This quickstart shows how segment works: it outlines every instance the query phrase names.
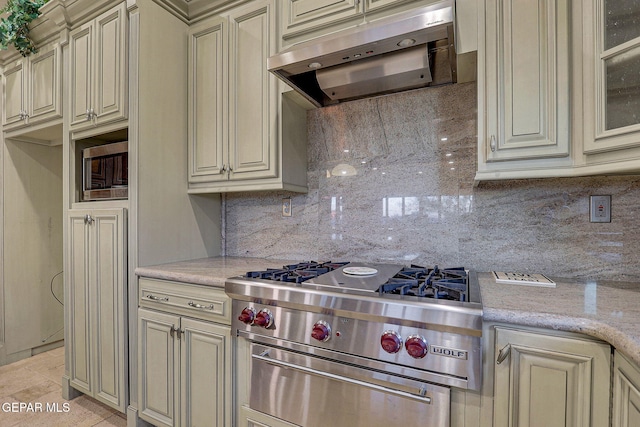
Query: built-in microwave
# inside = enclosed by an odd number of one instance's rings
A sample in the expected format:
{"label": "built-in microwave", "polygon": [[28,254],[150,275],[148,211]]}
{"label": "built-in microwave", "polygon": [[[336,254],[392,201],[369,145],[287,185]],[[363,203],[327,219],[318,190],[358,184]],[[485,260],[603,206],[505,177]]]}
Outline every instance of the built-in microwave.
{"label": "built-in microwave", "polygon": [[83,163],[82,167],[83,177],[83,187],[82,200],[86,201],[112,199],[126,199],[128,196],[128,141],[120,142],[101,145],[88,148],[82,150],[82,155]]}

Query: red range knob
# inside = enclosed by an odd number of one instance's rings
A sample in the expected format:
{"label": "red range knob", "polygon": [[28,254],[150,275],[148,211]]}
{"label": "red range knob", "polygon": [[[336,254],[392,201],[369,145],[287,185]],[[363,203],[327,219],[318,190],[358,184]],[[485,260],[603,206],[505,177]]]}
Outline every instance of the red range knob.
{"label": "red range knob", "polygon": [[394,354],[398,352],[402,347],[402,338],[397,332],[393,331],[386,331],[382,334],[380,342],[383,349],[388,353]]}
{"label": "red range knob", "polygon": [[427,342],[423,336],[417,335],[413,335],[408,337],[405,344],[405,347],[410,356],[417,359],[422,358],[426,356],[428,350],[428,346]]}
{"label": "red range knob", "polygon": [[331,327],[327,322],[320,320],[314,324],[311,335],[313,339],[323,342],[325,342],[329,340],[331,336]]}
{"label": "red range knob", "polygon": [[249,325],[253,323],[254,319],[255,319],[256,313],[254,309],[249,307],[245,307],[242,311],[238,318],[238,320],[239,320],[244,323]]}
{"label": "red range knob", "polygon": [[265,328],[269,328],[273,323],[273,316],[271,312],[267,309],[261,309],[257,314],[254,321],[254,324],[261,327]]}

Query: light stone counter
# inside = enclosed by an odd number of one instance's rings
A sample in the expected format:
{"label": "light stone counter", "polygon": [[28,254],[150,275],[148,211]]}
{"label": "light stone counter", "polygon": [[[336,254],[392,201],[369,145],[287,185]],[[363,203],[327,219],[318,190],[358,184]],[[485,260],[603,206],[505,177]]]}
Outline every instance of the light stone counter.
{"label": "light stone counter", "polygon": [[608,281],[589,282],[582,280],[570,280],[551,277],[558,285],[554,288],[549,288],[495,283],[489,273],[478,273],[485,321],[509,323],[581,333],[606,341],[631,359],[640,366],[640,283]]}
{"label": "light stone counter", "polygon": [[249,271],[260,270],[264,270],[268,268],[275,268],[292,263],[292,261],[257,258],[231,257],[213,257],[165,264],[145,267],[138,267],[135,271],[136,275],[151,278],[174,281],[204,285],[223,288],[226,278],[242,275]]}
{"label": "light stone counter", "polygon": [[[558,285],[554,288],[548,288],[494,283],[489,273],[478,273],[485,321],[516,324],[581,333],[606,341],[640,365],[640,284],[628,282],[605,281],[591,282],[552,278]],[[296,261],[258,258],[230,257],[216,257],[171,263],[162,265],[136,268],[137,276],[218,287],[224,287],[225,278],[242,275],[248,271],[279,267]]]}

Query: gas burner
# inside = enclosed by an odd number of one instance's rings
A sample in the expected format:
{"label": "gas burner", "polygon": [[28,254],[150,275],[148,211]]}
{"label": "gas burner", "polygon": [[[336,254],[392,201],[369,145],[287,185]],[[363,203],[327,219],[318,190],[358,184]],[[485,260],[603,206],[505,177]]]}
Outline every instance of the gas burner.
{"label": "gas burner", "polygon": [[467,273],[464,268],[451,268],[440,270],[437,265],[432,269],[414,265],[404,268],[400,272],[390,279],[377,290],[381,294],[389,294],[406,295],[439,299],[453,300],[463,302],[468,300],[467,293],[468,286]]}
{"label": "gas burner", "polygon": [[309,261],[295,264],[286,265],[281,269],[270,269],[258,271],[247,272],[244,277],[249,278],[255,278],[271,280],[292,283],[301,283],[349,264],[348,262],[323,262]]}

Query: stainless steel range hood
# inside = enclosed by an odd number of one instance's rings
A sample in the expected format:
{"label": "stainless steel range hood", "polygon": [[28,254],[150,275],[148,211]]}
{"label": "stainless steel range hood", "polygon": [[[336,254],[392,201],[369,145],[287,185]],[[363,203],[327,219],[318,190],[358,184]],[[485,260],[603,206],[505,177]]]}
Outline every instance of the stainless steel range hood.
{"label": "stainless steel range hood", "polygon": [[364,24],[296,45],[268,59],[268,69],[319,107],[347,100],[427,86],[444,84],[456,82],[456,56],[453,37],[454,7],[453,0],[446,0],[432,5]]}

